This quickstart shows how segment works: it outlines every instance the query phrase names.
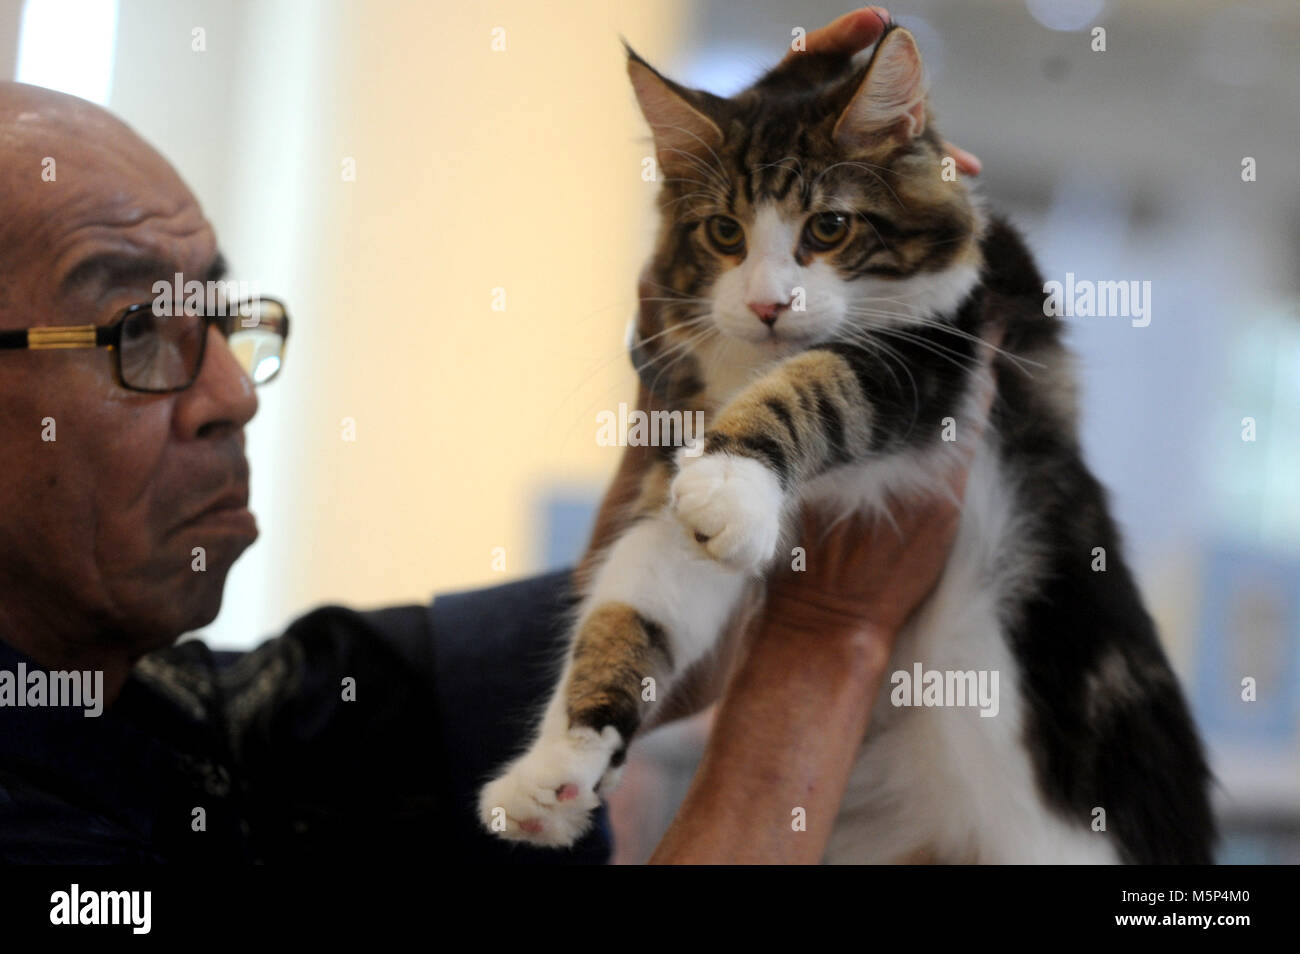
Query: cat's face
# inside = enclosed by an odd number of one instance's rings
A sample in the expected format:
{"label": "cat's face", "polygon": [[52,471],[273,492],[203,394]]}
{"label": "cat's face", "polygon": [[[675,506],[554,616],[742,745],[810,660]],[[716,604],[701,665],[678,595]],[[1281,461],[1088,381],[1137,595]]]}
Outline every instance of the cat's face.
{"label": "cat's face", "polygon": [[649,296],[664,299],[653,321],[639,329],[649,361],[657,361],[680,389],[700,386],[712,363],[730,358],[751,364],[781,357],[820,342],[900,334],[908,322],[923,322],[956,306],[975,280],[978,268],[977,217],[966,189],[946,172],[941,143],[928,120],[919,54],[909,33],[897,28],[883,36],[869,64],[854,64],[848,57],[798,54],[739,95],[726,100],[672,84],[630,52],[629,74],[654,136],[662,183],[660,241],[650,270],[654,284]]}

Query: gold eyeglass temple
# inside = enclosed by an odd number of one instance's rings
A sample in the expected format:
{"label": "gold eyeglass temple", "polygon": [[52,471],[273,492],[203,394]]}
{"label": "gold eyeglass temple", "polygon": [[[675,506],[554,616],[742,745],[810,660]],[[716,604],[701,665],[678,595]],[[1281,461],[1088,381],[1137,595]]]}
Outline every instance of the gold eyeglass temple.
{"label": "gold eyeglass temple", "polygon": [[94,347],[96,343],[96,327],[92,325],[81,326],[47,327],[27,329],[27,347],[32,350],[66,349]]}

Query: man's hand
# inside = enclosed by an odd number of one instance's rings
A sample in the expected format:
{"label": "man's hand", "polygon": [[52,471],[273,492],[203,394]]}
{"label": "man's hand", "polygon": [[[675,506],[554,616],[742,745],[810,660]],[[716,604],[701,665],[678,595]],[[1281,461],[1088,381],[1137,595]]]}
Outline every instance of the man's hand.
{"label": "man's hand", "polygon": [[[943,492],[894,507],[889,520],[852,518],[833,524],[814,512],[804,514],[802,539],[808,561],[805,571],[783,570],[769,579],[767,606],[722,697],[705,756],[679,813],[651,859],[655,863],[816,863],[822,858],[898,632],[940,579],[958,528],[966,480],[994,394],[991,386],[986,390],[979,425],[959,430],[958,459]],[[798,831],[791,823],[800,812],[806,826]]]}
{"label": "man's hand", "polygon": [[890,520],[874,520],[855,514],[837,522],[809,509],[802,514],[802,531],[799,543],[806,551],[807,568],[799,572],[786,567],[768,578],[767,625],[795,631],[896,634],[934,585],[943,568],[960,519],[960,505],[967,473],[965,463],[953,472],[947,494],[909,502],[892,510]]}
{"label": "man's hand", "polygon": [[[805,52],[837,52],[852,55],[874,44],[891,18],[883,7],[870,6],[857,9],[842,16],[831,23],[808,34],[805,39]],[[981,164],[976,156],[945,141],[945,148],[955,161],[956,167],[961,173],[974,176],[981,172]],[[799,55],[797,51],[792,50],[786,54],[786,60]]]}
{"label": "man's hand", "polygon": [[[705,756],[679,813],[650,861],[654,863],[818,863],[824,852],[899,629],[935,584],[945,564],[961,513],[953,499],[943,496],[906,505],[893,516],[898,530],[885,521],[844,521],[829,529],[817,515],[807,516],[808,571],[781,573],[769,586],[769,604],[720,703]],[[802,830],[792,825],[797,813],[805,822]]]}

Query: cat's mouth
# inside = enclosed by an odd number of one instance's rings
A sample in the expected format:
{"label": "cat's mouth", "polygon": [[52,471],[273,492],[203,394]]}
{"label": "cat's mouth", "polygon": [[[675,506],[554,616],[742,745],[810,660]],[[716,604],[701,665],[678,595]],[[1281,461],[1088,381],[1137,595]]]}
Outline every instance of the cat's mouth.
{"label": "cat's mouth", "polygon": [[772,326],[765,327],[755,320],[731,320],[726,316],[721,318],[715,318],[715,325],[725,338],[737,340],[768,354],[774,355],[790,353],[816,345],[829,337],[829,330],[817,323],[808,328],[808,323],[800,322],[801,327],[779,320]]}
{"label": "cat's mouth", "polygon": [[820,335],[815,332],[788,332],[773,327],[764,335],[751,340],[754,344],[776,351],[783,351],[794,350],[810,346],[819,340]]}

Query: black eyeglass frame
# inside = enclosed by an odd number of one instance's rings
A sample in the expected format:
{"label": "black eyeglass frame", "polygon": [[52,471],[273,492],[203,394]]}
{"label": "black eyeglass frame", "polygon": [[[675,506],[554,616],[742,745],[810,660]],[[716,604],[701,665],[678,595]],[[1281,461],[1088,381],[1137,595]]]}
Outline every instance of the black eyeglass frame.
{"label": "black eyeglass frame", "polygon": [[[204,322],[193,373],[186,383],[177,387],[153,389],[130,385],[125,382],[122,367],[121,339],[125,324],[133,315],[152,310],[153,302],[130,305],[107,325],[48,326],[11,330],[0,330],[0,350],[58,350],[107,348],[115,353],[114,369],[115,379],[120,387],[136,393],[157,394],[176,393],[190,388],[201,372],[206,354],[207,330],[216,324],[227,341],[235,331],[252,330],[261,325],[246,327],[239,324],[248,317],[237,312],[246,305],[269,302],[281,310],[276,322],[281,340],[281,358],[289,336],[290,320],[284,301],[268,296],[259,296],[234,303],[225,310],[235,310],[234,314],[210,315],[184,315]],[[254,381],[255,386],[267,383],[275,378],[283,364],[282,359],[281,364],[265,381]]]}

